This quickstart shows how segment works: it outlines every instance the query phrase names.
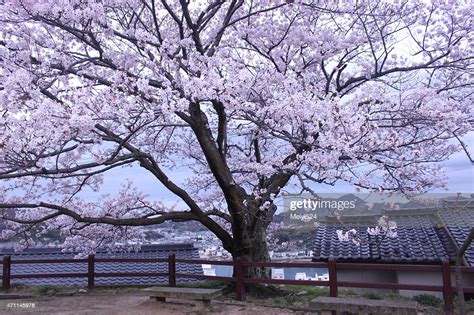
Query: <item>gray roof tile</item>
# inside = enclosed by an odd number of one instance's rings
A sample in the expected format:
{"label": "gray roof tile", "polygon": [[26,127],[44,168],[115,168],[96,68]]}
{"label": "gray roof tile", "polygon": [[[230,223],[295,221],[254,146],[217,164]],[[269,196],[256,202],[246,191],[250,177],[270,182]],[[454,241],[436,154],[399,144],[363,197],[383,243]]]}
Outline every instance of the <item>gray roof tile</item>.
{"label": "gray roof tile", "polygon": [[[313,250],[313,261],[326,261],[329,257],[333,257],[337,260],[344,261],[386,262],[405,263],[438,263],[443,260],[449,260],[455,256],[457,248],[466,238],[470,230],[474,225],[474,208],[464,208],[456,211],[452,209],[436,211],[436,209],[416,209],[416,212],[407,209],[394,211],[387,211],[389,218],[397,223],[397,238],[383,238],[379,236],[372,236],[367,233],[367,227],[374,227],[380,215],[357,216],[342,219],[346,222],[344,226],[336,221],[329,219],[316,229]],[[355,228],[360,241],[360,246],[349,241],[340,241],[337,236],[337,229],[345,230]],[[474,245],[472,243],[465,256],[469,265],[474,265]]]}
{"label": "gray roof tile", "polygon": [[[16,253],[11,250],[3,250],[0,253],[0,259],[5,255],[12,255],[12,266],[11,275],[45,273],[87,273],[87,263],[21,264],[14,264],[14,261],[25,259],[67,259],[74,258],[75,253],[67,253],[63,252],[58,248],[31,248],[20,253]],[[175,253],[176,258],[187,259],[198,259],[199,255],[197,249],[191,244],[165,244],[163,245],[147,245],[143,246],[139,252],[122,253],[97,252],[95,258],[167,258],[169,254]],[[95,262],[95,272],[99,273],[106,272],[167,272],[167,263],[125,263]],[[96,277],[95,283],[97,285],[146,284],[162,284],[167,283],[168,277]],[[87,285],[87,277],[80,278],[52,278],[30,279],[12,279],[12,283],[22,283],[34,285],[52,285],[83,286]],[[198,264],[188,264],[176,263],[176,273],[203,274],[202,266]],[[194,279],[177,278],[181,282],[197,281]]]}
{"label": "gray roof tile", "polygon": [[[459,208],[453,207],[448,211],[444,210],[440,210],[439,214],[446,226],[452,238],[458,247],[461,247],[469,234],[471,229],[474,227],[474,207],[463,207]],[[474,243],[471,244],[465,254],[465,257],[470,266],[474,266]]]}

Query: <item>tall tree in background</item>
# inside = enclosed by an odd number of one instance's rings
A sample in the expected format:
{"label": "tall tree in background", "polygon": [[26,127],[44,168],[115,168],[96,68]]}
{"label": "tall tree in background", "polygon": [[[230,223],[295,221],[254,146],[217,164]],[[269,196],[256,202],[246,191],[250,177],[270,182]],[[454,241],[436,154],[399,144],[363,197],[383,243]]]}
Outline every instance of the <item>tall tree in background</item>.
{"label": "tall tree in background", "polygon": [[[68,246],[89,253],[102,246],[130,246],[143,240],[143,227],[170,221],[197,221],[215,234],[231,254],[253,260],[269,260],[265,233],[276,211],[275,200],[288,185],[312,192],[319,186],[343,181],[363,190],[414,194],[446,185],[439,163],[457,151],[467,149],[461,138],[472,128],[471,112],[472,94],[472,5],[404,1],[397,4],[367,1],[358,4],[317,1],[112,0],[92,1],[3,0],[0,9],[0,205],[8,225],[1,236],[24,235],[27,244],[33,232],[62,231]],[[100,195],[104,174],[124,166],[140,167],[154,176],[157,186],[164,186],[181,201],[174,208],[147,198],[134,183],[128,181],[116,195]],[[97,200],[83,199],[84,191],[97,191]],[[178,181],[177,173],[190,175],[186,181]]]}

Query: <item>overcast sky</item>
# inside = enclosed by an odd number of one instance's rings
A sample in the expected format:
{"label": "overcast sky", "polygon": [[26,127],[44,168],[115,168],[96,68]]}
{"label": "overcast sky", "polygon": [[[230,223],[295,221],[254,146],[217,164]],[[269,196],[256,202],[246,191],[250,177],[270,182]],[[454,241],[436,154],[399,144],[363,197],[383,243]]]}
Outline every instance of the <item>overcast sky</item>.
{"label": "overcast sky", "polygon": [[[150,196],[150,199],[156,200],[160,200],[168,204],[176,203],[179,199],[162,186],[159,181],[146,171],[138,167],[131,168],[115,169],[106,176],[103,188],[103,192],[116,193],[121,183],[124,183],[128,178],[132,179],[140,189]],[[474,192],[474,166],[472,165],[464,152],[458,152],[452,156],[449,160],[443,163],[445,171],[448,177],[448,188],[450,193],[455,193],[459,192],[468,193]],[[335,186],[323,185],[319,185],[315,187],[317,192],[322,193],[354,193],[354,187],[344,183],[340,183]],[[168,176],[177,183],[182,183],[187,179],[190,174],[185,171],[169,171]],[[474,154],[474,132],[464,138],[464,140],[469,147],[472,157]],[[87,194],[83,197],[90,197],[96,200],[97,196]],[[435,192],[447,192],[443,190],[436,190]]]}

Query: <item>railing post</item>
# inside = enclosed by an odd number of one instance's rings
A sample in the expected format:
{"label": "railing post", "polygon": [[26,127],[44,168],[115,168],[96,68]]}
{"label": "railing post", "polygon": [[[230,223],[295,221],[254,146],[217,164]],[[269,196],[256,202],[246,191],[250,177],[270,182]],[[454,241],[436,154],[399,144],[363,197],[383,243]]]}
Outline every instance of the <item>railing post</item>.
{"label": "railing post", "polygon": [[245,295],[244,276],[242,263],[242,259],[241,257],[237,257],[234,261],[234,272],[236,279],[236,297],[238,301],[244,301],[245,299]]}
{"label": "railing post", "polygon": [[175,254],[170,254],[168,257],[168,268],[169,286],[173,287],[176,286],[176,269]]}
{"label": "railing post", "polygon": [[11,268],[11,256],[4,256],[3,259],[3,264],[2,283],[2,287],[4,290],[8,290],[10,288]]}
{"label": "railing post", "polygon": [[89,289],[93,289],[95,284],[95,256],[92,254],[91,253],[88,257],[88,287]]}
{"label": "railing post", "polygon": [[443,285],[443,292],[444,306],[445,314],[450,315],[454,314],[453,295],[453,290],[451,282],[451,270],[450,265],[448,261],[442,261],[442,266],[441,264],[442,269]]}
{"label": "railing post", "polygon": [[336,297],[338,296],[337,279],[336,260],[332,257],[331,256],[328,260],[328,264],[329,284],[329,293],[330,297]]}

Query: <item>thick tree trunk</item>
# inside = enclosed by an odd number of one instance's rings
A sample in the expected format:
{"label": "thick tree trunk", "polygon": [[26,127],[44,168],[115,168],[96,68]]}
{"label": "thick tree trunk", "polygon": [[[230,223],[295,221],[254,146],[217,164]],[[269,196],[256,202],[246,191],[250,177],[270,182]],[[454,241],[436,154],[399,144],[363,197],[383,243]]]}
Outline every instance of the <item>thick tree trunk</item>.
{"label": "thick tree trunk", "polygon": [[[247,232],[242,233],[241,242],[234,242],[234,249],[233,256],[234,258],[241,257],[243,260],[251,262],[270,262],[270,256],[268,250],[266,236],[266,232],[263,228],[255,231],[251,234]],[[244,269],[245,271],[245,277],[254,278],[271,278],[271,268],[267,267],[248,267]]]}
{"label": "thick tree trunk", "polygon": [[474,228],[472,228],[467,238],[462,245],[459,250],[456,257],[456,261],[455,274],[457,293],[459,302],[460,314],[463,315],[467,313],[465,303],[463,287],[462,272],[461,270],[462,260],[466,251],[474,239]]}
{"label": "thick tree trunk", "polygon": [[464,300],[463,284],[461,266],[461,257],[458,256],[456,259],[455,270],[455,275],[456,287],[459,304],[459,309],[460,315],[465,315],[466,313],[465,298]]}

